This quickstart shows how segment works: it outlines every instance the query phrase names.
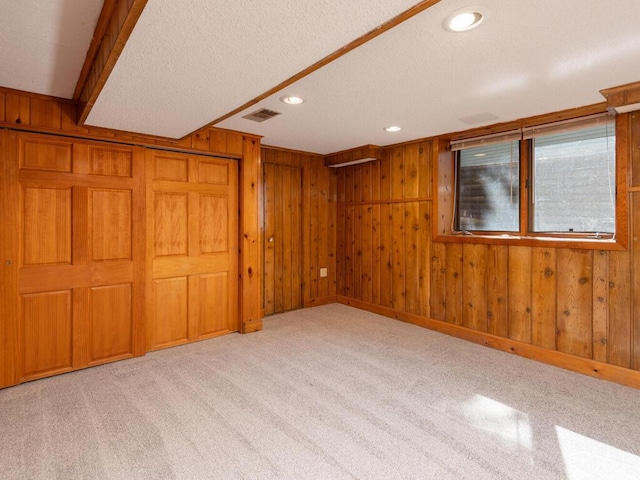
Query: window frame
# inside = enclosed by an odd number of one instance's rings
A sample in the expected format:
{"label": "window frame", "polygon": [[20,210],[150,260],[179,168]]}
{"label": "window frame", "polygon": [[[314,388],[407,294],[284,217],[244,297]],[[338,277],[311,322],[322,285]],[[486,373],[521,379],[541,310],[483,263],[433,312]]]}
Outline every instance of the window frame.
{"label": "window frame", "polygon": [[520,219],[518,232],[488,232],[478,231],[472,232],[455,230],[457,201],[456,197],[456,154],[451,149],[451,141],[468,139],[484,135],[495,135],[515,128],[528,129],[557,121],[580,120],[591,115],[606,113],[603,103],[589,107],[526,119],[508,123],[495,128],[487,127],[434,139],[433,177],[437,187],[434,197],[434,217],[432,236],[434,241],[454,243],[469,243],[589,249],[598,250],[626,250],[628,246],[628,185],[627,172],[630,152],[628,143],[630,124],[630,114],[619,114],[614,117],[616,142],[615,160],[616,164],[615,185],[615,234],[594,238],[594,234],[563,232],[553,233],[532,231],[530,175],[533,164],[533,141],[523,140],[520,146]]}

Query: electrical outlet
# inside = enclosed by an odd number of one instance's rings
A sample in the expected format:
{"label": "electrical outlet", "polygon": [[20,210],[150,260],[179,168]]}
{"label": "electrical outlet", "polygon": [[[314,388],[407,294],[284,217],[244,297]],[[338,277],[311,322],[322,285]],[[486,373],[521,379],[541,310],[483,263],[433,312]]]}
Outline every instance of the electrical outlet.
{"label": "electrical outlet", "polygon": [[327,277],[328,273],[328,269],[326,268],[320,268],[320,277],[322,278]]}

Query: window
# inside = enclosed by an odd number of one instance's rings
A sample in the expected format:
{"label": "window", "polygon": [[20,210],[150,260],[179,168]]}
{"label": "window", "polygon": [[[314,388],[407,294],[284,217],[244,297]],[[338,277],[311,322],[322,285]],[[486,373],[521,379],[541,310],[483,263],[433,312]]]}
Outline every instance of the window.
{"label": "window", "polygon": [[471,235],[492,235],[526,237],[557,237],[595,239],[613,239],[616,231],[616,171],[615,122],[612,117],[604,114],[573,121],[563,122],[451,143],[451,149],[456,152],[455,173],[455,209],[451,233]]}
{"label": "window", "polygon": [[460,151],[458,166],[458,231],[496,231],[519,232],[519,141],[511,141],[499,144],[465,149]]}
{"label": "window", "polygon": [[532,201],[533,214],[532,227],[533,232],[561,232],[604,233],[613,234],[615,230],[615,144],[614,127],[611,121],[604,124],[562,133],[536,136],[533,140]]}

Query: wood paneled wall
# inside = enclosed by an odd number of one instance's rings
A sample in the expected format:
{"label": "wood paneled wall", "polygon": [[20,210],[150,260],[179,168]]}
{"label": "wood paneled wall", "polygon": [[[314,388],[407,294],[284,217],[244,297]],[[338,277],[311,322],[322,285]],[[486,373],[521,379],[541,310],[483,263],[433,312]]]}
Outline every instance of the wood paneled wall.
{"label": "wood paneled wall", "polygon": [[640,387],[640,230],[640,113],[629,116],[629,137],[618,136],[618,148],[629,151],[632,181],[629,189],[630,243],[627,251],[613,251],[514,245],[432,242],[433,196],[443,194],[432,181],[433,164],[438,148],[435,139],[383,149],[383,161],[338,169],[337,290],[339,301],[504,350],[585,373]]}
{"label": "wood paneled wall", "polygon": [[[279,165],[302,168],[302,287],[305,307],[336,301],[336,201],[337,175],[335,170],[324,166],[324,156],[268,147],[262,147],[262,160],[264,164]],[[320,268],[327,268],[327,277],[320,277]],[[264,272],[273,275],[277,272]]]}

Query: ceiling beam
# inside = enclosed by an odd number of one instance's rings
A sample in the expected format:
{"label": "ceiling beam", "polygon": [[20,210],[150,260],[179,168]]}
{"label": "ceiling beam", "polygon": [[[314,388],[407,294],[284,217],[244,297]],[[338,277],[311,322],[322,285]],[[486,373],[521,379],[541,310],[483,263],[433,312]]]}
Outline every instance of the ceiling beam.
{"label": "ceiling beam", "polygon": [[[213,126],[256,104],[266,98],[296,82],[364,44],[409,19],[438,3],[441,0],[422,0],[414,6],[368,32],[298,73],[230,112],[214,120],[207,125]],[[195,132],[191,132],[184,137],[185,138]]]}
{"label": "ceiling beam", "polygon": [[83,125],[115,65],[148,0],[105,0],[83,68],[73,97],[78,106],[78,125]]}
{"label": "ceiling beam", "polygon": [[104,0],[103,6],[95,28],[91,42],[79,77],[73,95],[73,101],[78,102],[83,89],[85,85],[90,71],[101,44],[110,20],[117,2],[117,0]]}

